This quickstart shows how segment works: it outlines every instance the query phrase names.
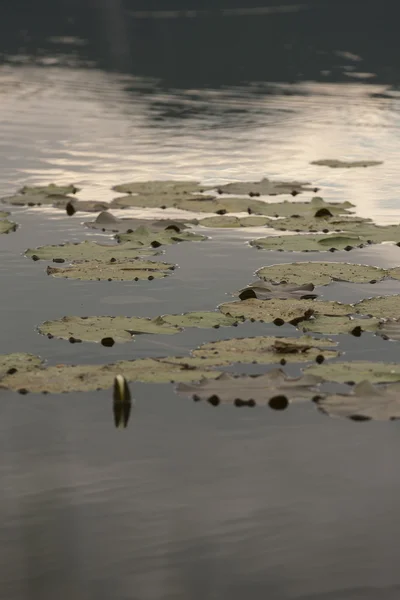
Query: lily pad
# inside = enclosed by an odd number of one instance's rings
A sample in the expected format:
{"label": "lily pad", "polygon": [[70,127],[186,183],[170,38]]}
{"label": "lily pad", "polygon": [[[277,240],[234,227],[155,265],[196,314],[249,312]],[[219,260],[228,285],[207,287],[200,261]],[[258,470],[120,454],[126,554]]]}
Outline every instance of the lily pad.
{"label": "lily pad", "polygon": [[38,367],[42,365],[43,361],[40,357],[31,354],[25,353],[12,353],[10,354],[0,355],[0,378],[4,376],[9,373],[13,373],[19,371],[29,371]]}
{"label": "lily pad", "polygon": [[81,190],[73,185],[68,185],[62,186],[51,183],[51,184],[44,186],[25,186],[21,188],[18,192],[19,194],[34,195],[63,195],[74,194]]}
{"label": "lily pad", "polygon": [[53,203],[53,207],[63,209],[68,209],[71,215],[78,211],[89,212],[99,212],[108,210],[109,204],[105,202],[93,201],[86,201],[75,199],[59,198],[61,199],[55,199]]}
{"label": "lily pad", "polygon": [[288,377],[281,369],[274,369],[266,374],[258,376],[237,376],[227,373],[223,373],[213,380],[203,380],[196,384],[188,384],[180,383],[177,387],[177,392],[182,395],[192,396],[195,401],[204,400],[215,406],[221,403],[239,406],[269,405],[273,409],[282,410],[291,402],[298,400],[312,400],[321,397],[316,395],[321,378],[313,376],[305,376],[293,379]]}
{"label": "lily pad", "polygon": [[114,317],[106,316],[79,317],[73,316],[66,316],[59,320],[45,322],[37,328],[41,334],[49,336],[68,340],[72,342],[82,341],[93,342],[102,342],[102,340],[111,340],[114,342],[129,342],[135,334],[175,334],[181,331],[180,327],[169,325],[160,317],[153,319],[134,317],[126,317],[118,316]]}
{"label": "lily pad", "polygon": [[138,259],[136,260],[124,260],[96,261],[76,262],[68,267],[62,268],[47,266],[47,274],[55,277],[96,281],[104,280],[113,281],[135,281],[141,279],[145,279],[152,280],[156,278],[162,278],[170,275],[175,266],[171,264],[160,262],[155,262]]}
{"label": "lily pad", "polygon": [[387,271],[381,268],[365,265],[329,262],[296,262],[294,263],[280,264],[263,267],[256,272],[257,276],[267,281],[276,282],[284,282],[301,285],[311,281],[316,285],[326,285],[334,281],[347,281],[357,283],[368,283],[372,281],[380,281],[387,276]]}
{"label": "lily pad", "polygon": [[0,219],[0,234],[7,234],[16,230],[17,228],[17,224],[6,219]]}
{"label": "lily pad", "polygon": [[356,235],[344,233],[340,235],[327,235],[323,234],[315,235],[308,234],[300,235],[270,236],[250,241],[250,245],[260,249],[280,251],[290,251],[305,252],[318,251],[339,250],[348,250],[365,245],[366,241]]}
{"label": "lily pad", "polygon": [[337,357],[339,353],[331,349],[337,344],[327,339],[317,339],[307,336],[297,338],[271,337],[258,337],[232,339],[206,343],[191,352],[194,358],[207,359],[217,365],[227,365],[233,363],[278,363],[282,361],[289,362],[303,362],[312,361],[322,355],[325,359]]}
{"label": "lily pad", "polygon": [[239,319],[224,315],[219,312],[214,312],[212,311],[208,312],[192,312],[175,315],[162,315],[162,320],[166,323],[180,327],[186,328],[190,327],[203,328],[218,328],[224,326],[232,326],[238,324],[238,320]]}
{"label": "lily pad", "polygon": [[369,222],[357,224],[349,221],[346,226],[346,232],[357,235],[365,241],[369,243],[394,242],[398,244],[400,241],[400,224],[384,226],[380,226]]}
{"label": "lily pad", "polygon": [[314,317],[301,323],[299,327],[302,331],[306,332],[326,334],[351,334],[359,337],[363,331],[375,332],[377,329],[379,324],[379,320],[374,318],[351,318],[348,316],[333,316],[317,315]]}
{"label": "lily pad", "polygon": [[290,217],[273,220],[267,225],[274,229],[282,231],[307,232],[324,232],[322,233],[350,231],[348,229],[354,230],[359,236],[359,229],[362,224],[368,225],[371,220],[349,215],[335,216],[330,217],[325,215],[320,217]]}
{"label": "lily pad", "polygon": [[171,194],[188,194],[194,192],[200,192],[205,187],[200,185],[200,183],[195,181],[181,181],[167,180],[165,181],[146,181],[148,182],[138,181],[116,185],[112,187],[113,190],[121,193],[130,194],[156,195]]}
{"label": "lily pad", "polygon": [[123,233],[130,232],[142,226],[149,227],[153,230],[163,230],[168,229],[177,232],[187,228],[186,221],[182,220],[160,219],[162,220],[151,221],[144,219],[138,219],[134,218],[130,219],[120,219],[107,212],[101,212],[98,216],[95,221],[83,223],[87,227],[103,231],[109,231],[117,233]]}
{"label": "lily pad", "polygon": [[148,358],[129,361],[120,361],[113,364],[99,365],[88,364],[82,365],[60,365],[37,368],[30,371],[18,371],[13,374],[8,374],[0,379],[0,388],[23,392],[40,393],[44,392],[53,393],[82,392],[111,388],[117,375],[123,375],[128,382],[137,381],[148,383],[158,383],[199,381],[204,378],[216,378],[221,372],[204,368],[197,369],[197,360],[193,366],[191,357],[183,357],[174,359],[156,359]]}
{"label": "lily pad", "polygon": [[332,168],[355,168],[375,166],[383,164],[383,161],[363,160],[365,161],[345,161],[333,159],[324,159],[320,160],[312,161],[311,164],[321,166],[326,166]]}
{"label": "lily pad", "polygon": [[178,243],[184,241],[203,241],[207,239],[206,236],[196,234],[184,231],[177,231],[173,229],[169,229],[160,231],[154,231],[146,227],[141,226],[131,233],[118,234],[114,237],[120,242],[127,242],[138,245],[136,247],[145,246],[150,246],[156,248],[162,245]]}
{"label": "lily pad", "polygon": [[351,314],[355,310],[351,305],[341,304],[337,302],[329,302],[309,300],[287,299],[285,300],[273,299],[267,301],[256,299],[249,299],[239,302],[232,302],[221,304],[218,308],[223,314],[227,314],[235,318],[240,317],[256,321],[275,322],[280,325],[285,322],[290,323],[295,325],[317,314],[322,314],[336,316]]}
{"label": "lily pad", "polygon": [[206,188],[209,189],[217,189],[219,193],[251,195],[266,195],[289,194],[298,194],[305,191],[317,191],[316,187],[310,187],[312,184],[293,181],[284,182],[278,181],[272,181],[267,178],[263,178],[262,180],[255,182],[234,182],[222,185]]}
{"label": "lily pad", "polygon": [[114,259],[129,259],[141,256],[152,255],[156,253],[155,250],[143,248],[143,249],[138,248],[136,244],[127,243],[123,244],[101,244],[91,241],[86,241],[78,243],[68,243],[60,245],[50,245],[26,250],[25,255],[35,260],[52,260],[56,262],[61,262],[74,260],[85,261],[101,260],[108,261]]}
{"label": "lily pad", "polygon": [[396,341],[400,341],[400,322],[396,320],[388,320],[384,322],[381,322],[376,332],[378,336],[379,334],[382,338]]}
{"label": "lily pad", "polygon": [[223,216],[208,217],[200,220],[197,224],[205,227],[216,228],[229,228],[252,227],[258,227],[268,225],[272,220],[267,217],[259,216],[253,216],[240,218],[238,217],[227,215],[221,215]]}
{"label": "lily pad", "polygon": [[400,295],[392,295],[390,296],[376,297],[363,300],[355,304],[355,312],[359,314],[371,315],[378,318],[395,319],[400,319]]}
{"label": "lily pad", "polygon": [[25,193],[23,194],[17,194],[12,196],[4,197],[0,200],[3,204],[11,205],[16,206],[38,206],[45,205],[52,206],[56,202],[65,202],[64,206],[75,199],[70,196],[53,194],[37,193]]}
{"label": "lily pad", "polygon": [[4,219],[10,215],[10,213],[9,212],[1,211],[0,212],[0,219]]}
{"label": "lily pad", "polygon": [[374,386],[368,381],[364,381],[357,384],[352,392],[346,395],[338,394],[318,399],[318,408],[331,416],[347,418],[358,421],[373,420],[377,420],[382,421],[400,419],[400,384],[396,383],[383,387],[378,388]]}
{"label": "lily pad", "polygon": [[308,373],[322,377],[327,381],[342,383],[359,383],[365,380],[375,383],[387,383],[400,381],[400,364],[391,363],[364,361],[348,361],[346,362],[336,362],[327,364],[311,365],[304,370]]}
{"label": "lily pad", "polygon": [[238,295],[241,300],[245,300],[251,298],[257,298],[262,300],[281,299],[315,299],[319,294],[313,293],[314,285],[310,284],[297,285],[282,283],[279,284],[267,283],[263,281],[258,281],[249,285],[238,292]]}

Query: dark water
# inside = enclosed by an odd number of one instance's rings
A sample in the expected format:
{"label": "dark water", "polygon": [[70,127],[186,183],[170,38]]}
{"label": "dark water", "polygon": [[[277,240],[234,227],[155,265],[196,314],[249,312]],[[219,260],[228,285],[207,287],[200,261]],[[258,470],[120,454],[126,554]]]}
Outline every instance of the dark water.
{"label": "dark water", "polygon": [[[326,418],[311,406],[292,406],[288,411],[217,409],[176,396],[171,385],[131,385],[136,402],[127,431],[114,429],[110,392],[56,396],[22,396],[3,391],[0,398],[1,469],[0,596],[2,600],[48,599],[139,600],[177,599],[398,600],[400,592],[398,565],[400,480],[397,463],[400,445],[397,423],[356,423]],[[395,2],[340,2],[272,3],[207,2],[27,2],[3,2],[0,28],[0,194],[9,194],[24,183],[73,182],[83,188],[81,199],[112,199],[111,185],[132,179],[197,178],[207,183],[270,177],[311,180],[326,200],[351,200],[359,213],[382,223],[399,222],[399,46]],[[15,234],[0,237],[0,352],[31,351],[50,362],[107,362],[121,358],[183,354],[205,340],[277,332],[273,325],[245,324],[232,330],[191,330],[167,340],[161,336],[138,337],[132,344],[104,348],[95,344],[73,345],[39,336],[34,328],[41,322],[68,314],[127,314],[146,316],[194,310],[210,310],[253,279],[253,272],[264,265],[304,259],[304,255],[260,252],[245,245],[260,231],[207,231],[212,240],[168,247],[164,258],[180,265],[171,278],[148,283],[89,283],[52,279],[45,275],[43,265],[23,258],[26,247],[95,237],[80,224],[93,217],[79,213],[70,219],[54,209],[15,209],[13,216],[20,226]],[[360,339],[338,336],[345,359],[399,360],[398,346],[365,333]],[[398,281],[375,285],[334,284],[320,290],[325,299],[353,301],[376,294],[400,293]],[[399,266],[400,249],[393,245],[325,257],[380,266]],[[326,157],[384,160],[384,166],[366,171],[322,170],[308,163]],[[286,326],[281,333],[298,336],[296,329]]]}

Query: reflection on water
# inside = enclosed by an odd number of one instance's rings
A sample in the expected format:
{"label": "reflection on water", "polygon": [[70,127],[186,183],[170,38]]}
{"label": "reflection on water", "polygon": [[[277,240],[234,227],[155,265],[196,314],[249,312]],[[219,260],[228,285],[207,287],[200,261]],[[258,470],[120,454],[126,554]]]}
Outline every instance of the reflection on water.
{"label": "reflection on water", "polygon": [[[115,424],[127,426],[130,405],[114,404],[111,391],[63,396],[19,396],[3,391],[0,404],[2,548],[0,563],[0,591],[3,600],[48,599],[144,600],[206,598],[362,600],[398,600],[400,589],[398,570],[400,488],[397,464],[399,438],[396,423],[358,424],[326,418],[310,406],[290,406],[287,410],[215,408],[175,396],[171,385],[131,385],[136,406],[125,431],[115,431]],[[82,188],[81,199],[111,200],[113,184],[136,179],[188,178],[210,183],[267,177],[307,180],[319,187],[325,200],[351,200],[360,214],[386,224],[400,220],[398,194],[399,128],[397,3],[349,2],[310,1],[301,5],[265,1],[260,11],[250,2],[144,2],[128,0],[79,3],[7,2],[7,18],[0,23],[0,194],[5,196],[24,184],[72,181]],[[55,210],[17,209],[14,216],[21,227],[13,236],[1,236],[0,351],[37,351],[52,362],[92,362],[183,352],[202,341],[275,332],[270,324],[243,324],[235,331],[185,331],[169,343],[150,336],[111,349],[92,344],[71,345],[36,334],[37,323],[67,314],[134,314],[145,316],[193,310],[208,310],[251,281],[253,272],[268,262],[286,262],[287,256],[259,252],[243,245],[255,232],[211,232],[213,239],[205,244],[181,244],[167,249],[165,259],[181,266],[169,280],[132,285],[57,281],[44,276],[43,265],[26,261],[21,254],[27,246],[81,239],[93,234],[79,225],[88,218],[79,213],[69,219]],[[377,356],[388,361],[398,359],[397,346],[369,335],[343,343],[347,359]],[[394,246],[343,253],[325,258],[394,266],[400,263]],[[324,297],[350,301],[378,293],[378,286],[340,284],[320,290]],[[384,160],[383,166],[362,170],[329,170],[309,163],[320,158]],[[381,286],[382,293],[397,293],[398,283],[390,281]],[[304,255],[292,254],[289,260],[304,260]],[[282,335],[297,334],[282,327]]]}

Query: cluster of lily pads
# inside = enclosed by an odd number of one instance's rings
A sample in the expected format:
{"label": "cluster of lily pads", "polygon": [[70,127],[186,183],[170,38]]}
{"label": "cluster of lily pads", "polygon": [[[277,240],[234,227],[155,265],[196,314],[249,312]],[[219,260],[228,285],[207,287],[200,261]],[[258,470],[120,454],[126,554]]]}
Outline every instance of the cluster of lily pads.
{"label": "cluster of lily pads", "polygon": [[[335,262],[297,262],[262,267],[257,273],[258,279],[235,293],[237,299],[220,305],[217,310],[176,315],[161,315],[153,319],[131,316],[68,316],[41,324],[38,328],[40,334],[73,342],[99,342],[105,346],[132,341],[135,335],[176,334],[189,327],[219,328],[236,326],[243,321],[274,323],[277,327],[288,323],[302,332],[300,337],[265,336],[229,339],[205,343],[184,357],[141,358],[102,365],[46,365],[39,357],[21,353],[0,356],[0,387],[20,392],[52,393],[97,390],[111,387],[115,378],[121,374],[128,380],[154,383],[177,382],[177,392],[214,405],[229,403],[239,406],[267,405],[275,409],[284,409],[289,402],[311,400],[325,413],[357,419],[400,419],[400,402],[396,399],[400,381],[400,365],[365,361],[329,362],[340,356],[337,341],[309,334],[351,334],[357,337],[367,331],[388,340],[400,341],[400,296],[370,298],[354,304],[318,300],[318,288],[334,281],[349,281],[355,283],[376,283],[388,279],[400,280],[400,267],[390,269]],[[328,203],[318,196],[307,202],[271,202],[262,197],[280,194],[297,195],[305,191],[317,192],[313,186],[296,182],[274,182],[264,178],[261,182],[233,183],[213,187],[185,181],[137,182],[115,186],[114,191],[124,194],[107,205],[79,201],[73,198],[79,190],[74,186],[47,186],[21,189],[16,195],[1,200],[5,204],[34,206],[49,205],[65,209],[68,215],[80,210],[101,211],[95,221],[84,223],[87,227],[115,234],[116,243],[107,245],[89,241],[28,249],[25,254],[32,259],[68,264],[62,267],[47,264],[47,273],[55,277],[91,280],[150,280],[171,274],[176,265],[153,260],[162,245],[183,241],[203,241],[206,237],[187,229],[196,226],[218,228],[267,227],[270,234],[249,243],[256,248],[285,251],[325,251],[346,250],[387,241],[400,244],[400,225],[379,226],[350,212],[350,202]],[[214,213],[213,217],[148,220],[118,218],[106,211],[110,208],[176,208],[197,213]],[[261,376],[233,375],[223,370],[231,364],[277,364],[281,366]],[[302,376],[294,379],[287,377],[282,367],[287,363],[307,363]],[[346,383],[350,387],[347,394],[328,394],[323,391],[324,382]],[[347,163],[320,161],[320,165],[334,168],[374,166],[374,162]],[[276,236],[276,230],[289,232]],[[9,215],[0,212],[0,220]]]}

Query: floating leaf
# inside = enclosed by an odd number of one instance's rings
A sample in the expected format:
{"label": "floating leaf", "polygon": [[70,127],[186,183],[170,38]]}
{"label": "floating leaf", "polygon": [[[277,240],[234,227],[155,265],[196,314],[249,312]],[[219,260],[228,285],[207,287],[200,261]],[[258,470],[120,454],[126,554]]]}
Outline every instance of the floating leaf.
{"label": "floating leaf", "polygon": [[41,334],[67,340],[71,342],[83,341],[92,342],[103,342],[101,341],[108,338],[116,342],[129,342],[135,334],[175,334],[181,331],[180,327],[170,325],[164,321],[161,317],[154,319],[135,317],[126,317],[118,316],[114,317],[106,316],[96,316],[86,317],[66,316],[59,320],[45,322],[37,328]]}
{"label": "floating leaf", "polygon": [[221,372],[196,367],[198,362],[188,357],[177,358],[173,359],[156,359],[148,358],[129,361],[120,361],[113,364],[99,365],[59,365],[33,369],[29,372],[25,371],[18,371],[14,374],[6,375],[0,380],[0,388],[35,393],[47,392],[52,393],[59,393],[89,391],[111,388],[117,375],[123,375],[128,382],[137,381],[148,383],[158,383],[199,381],[203,378],[216,378]]}
{"label": "floating leaf", "polygon": [[70,209],[71,215],[78,211],[89,212],[96,212],[105,211],[109,209],[109,204],[105,202],[93,201],[85,201],[76,199],[64,198],[55,199],[52,205],[56,208],[61,208]]}
{"label": "floating leaf", "polygon": [[371,266],[345,263],[325,262],[296,262],[294,263],[278,264],[261,268],[256,272],[257,276],[267,281],[276,282],[286,282],[292,284],[301,284],[312,281],[316,285],[326,285],[333,281],[347,281],[357,283],[366,283],[380,281],[389,273],[384,269]]}
{"label": "floating leaf", "polygon": [[34,195],[48,195],[46,196],[55,195],[63,195],[74,194],[81,190],[74,185],[70,185],[60,186],[52,183],[45,186],[25,186],[18,191],[19,194]]}
{"label": "floating leaf", "polygon": [[43,362],[41,358],[37,356],[31,354],[25,353],[12,353],[10,354],[0,355],[0,378],[4,376],[9,373],[11,374],[18,371],[28,371],[36,368],[40,366]]}
{"label": "floating leaf", "polygon": [[25,255],[36,260],[52,260],[56,262],[61,262],[74,260],[99,261],[107,261],[115,259],[129,259],[141,256],[152,255],[156,253],[153,249],[138,249],[137,244],[126,243],[124,244],[101,244],[91,241],[85,241],[78,243],[68,243],[60,245],[50,245],[26,250]]}
{"label": "floating leaf", "polygon": [[334,315],[333,316],[350,314],[355,311],[351,305],[341,304],[337,302],[326,302],[322,301],[290,299],[282,300],[273,299],[265,301],[257,299],[249,299],[239,302],[231,302],[222,304],[218,308],[223,314],[227,314],[235,318],[240,317],[251,320],[269,322],[276,322],[280,325],[284,322],[295,324],[308,319],[313,315],[318,314]]}
{"label": "floating leaf", "polygon": [[389,320],[380,323],[376,333],[385,339],[395,340],[396,341],[400,341],[400,322],[396,320]]}
{"label": "floating leaf", "polygon": [[395,225],[381,226],[370,223],[361,223],[359,224],[347,222],[346,231],[357,235],[365,241],[369,243],[394,242],[399,244],[400,238],[400,224]]}
{"label": "floating leaf", "polygon": [[191,395],[195,401],[205,400],[215,406],[221,403],[239,406],[269,405],[273,409],[280,410],[285,409],[290,402],[298,400],[312,400],[321,396],[315,396],[321,379],[314,376],[305,376],[293,379],[288,377],[281,369],[274,369],[266,374],[257,376],[240,376],[223,373],[214,380],[203,380],[196,384],[188,384],[180,383],[177,387],[177,392],[182,395]]}
{"label": "floating leaf", "polygon": [[363,300],[355,304],[355,312],[361,314],[370,315],[379,318],[396,319],[400,319],[400,295],[392,295],[390,296],[376,297]]}
{"label": "floating leaf", "polygon": [[361,318],[355,319],[348,316],[333,316],[317,315],[314,317],[301,323],[299,327],[302,331],[306,332],[326,334],[351,334],[358,337],[365,331],[375,332],[379,324],[379,320],[372,318]]}
{"label": "floating leaf", "polygon": [[336,345],[332,340],[322,339],[317,339],[307,336],[297,338],[271,337],[258,337],[232,339],[206,343],[191,352],[194,358],[207,359],[217,366],[235,363],[278,363],[282,361],[289,362],[304,362],[314,360],[321,355],[325,358],[334,358],[338,356],[339,352],[329,349]]}
{"label": "floating leaf", "polygon": [[0,234],[9,234],[7,233],[14,232],[17,228],[17,224],[6,219],[2,220],[1,218],[0,220]]}
{"label": "floating leaf", "polygon": [[312,251],[345,250],[350,250],[363,245],[367,242],[356,235],[345,233],[341,235],[313,235],[309,234],[299,235],[273,236],[265,237],[250,241],[250,245],[254,246],[261,249],[280,251],[301,251],[305,252]]}
{"label": "floating leaf", "polygon": [[310,183],[303,183],[295,181],[282,182],[280,181],[272,181],[267,178],[263,178],[261,181],[255,182],[235,182],[207,188],[208,189],[217,189],[219,193],[235,194],[256,195],[298,194],[304,191],[317,191],[315,187],[310,187]]}
{"label": "floating leaf", "polygon": [[333,395],[323,398],[318,399],[318,408],[331,416],[347,418],[358,421],[373,420],[385,421],[399,419],[400,417],[400,384],[396,383],[383,387],[378,388],[374,386],[368,381],[364,381],[357,384],[352,393],[345,395],[341,394]]}
{"label": "floating leaf", "polygon": [[375,166],[383,164],[383,161],[363,160],[365,161],[345,161],[333,159],[323,159],[310,162],[312,165],[325,166],[332,168],[349,168],[366,167]]}
{"label": "floating leaf", "polygon": [[138,259],[132,260],[88,261],[79,263],[77,262],[66,268],[47,267],[47,274],[58,277],[85,280],[98,281],[102,280],[115,281],[130,281],[142,279],[146,279],[151,280],[157,278],[161,278],[170,275],[175,266],[171,264],[160,262],[154,262]]}
{"label": "floating leaf", "polygon": [[271,283],[267,283],[263,281],[258,281],[249,285],[238,292],[238,295],[241,300],[245,300],[251,298],[257,298],[262,300],[281,299],[315,299],[319,294],[313,293],[314,285],[310,284],[296,285],[283,283],[277,284]]}
{"label": "floating leaf", "polygon": [[358,383],[367,380],[373,383],[387,383],[400,381],[400,364],[379,362],[363,361],[348,361],[346,362],[339,362],[317,365],[312,365],[304,369],[307,373],[323,377],[327,381],[342,383]]}
{"label": "floating leaf", "polygon": [[10,213],[9,212],[1,211],[0,212],[0,219],[3,219],[10,215]]}
{"label": "floating leaf", "polygon": [[142,226],[149,227],[153,230],[161,230],[168,229],[177,232],[187,228],[186,222],[183,220],[160,219],[162,220],[151,221],[144,219],[138,219],[134,218],[130,219],[119,219],[110,213],[106,212],[101,212],[98,216],[95,221],[83,223],[86,227],[103,231],[109,231],[117,233],[124,233],[132,231]]}
{"label": "floating leaf", "polygon": [[352,216],[341,216],[301,217],[290,217],[269,221],[268,226],[274,229],[282,231],[309,232],[324,232],[322,233],[336,232],[354,230],[359,235],[358,229],[364,223],[368,225],[371,220]]}
{"label": "floating leaf", "polygon": [[176,315],[162,315],[163,321],[170,324],[185,328],[189,327],[204,328],[218,328],[224,326],[232,326],[238,323],[238,319],[233,318],[222,314],[218,312],[192,312]]}
{"label": "floating leaf", "polygon": [[252,227],[258,227],[263,226],[268,224],[273,221],[267,217],[257,216],[253,216],[241,218],[233,216],[227,215],[221,215],[223,216],[208,217],[200,220],[197,224],[205,227],[220,228],[229,228]]}
{"label": "floating leaf", "polygon": [[202,191],[203,186],[201,186],[199,182],[193,181],[181,181],[167,180],[165,181],[146,181],[148,182],[137,181],[113,186],[113,190],[121,193],[130,194],[137,193],[135,194],[151,195],[176,194],[188,194],[194,192],[198,192]]}
{"label": "floating leaf", "polygon": [[50,195],[43,193],[26,193],[22,194],[17,194],[12,196],[4,197],[0,200],[4,204],[19,206],[38,206],[45,205],[52,206],[56,202],[65,202],[64,206],[75,199],[69,196],[52,194]]}
{"label": "floating leaf", "polygon": [[161,246],[161,245],[172,244],[184,241],[202,241],[208,238],[204,236],[195,234],[190,232],[182,231],[177,232],[173,229],[169,229],[160,231],[154,231],[142,226],[131,233],[117,234],[116,237],[120,242],[127,242],[141,246],[151,246],[155,248]]}

